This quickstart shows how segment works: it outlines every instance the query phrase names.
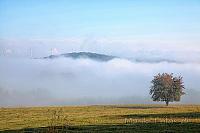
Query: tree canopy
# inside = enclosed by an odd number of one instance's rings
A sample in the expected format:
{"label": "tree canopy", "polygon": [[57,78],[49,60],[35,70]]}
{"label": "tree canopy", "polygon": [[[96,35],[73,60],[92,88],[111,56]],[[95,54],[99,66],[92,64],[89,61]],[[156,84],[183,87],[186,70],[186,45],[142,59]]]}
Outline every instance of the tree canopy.
{"label": "tree canopy", "polygon": [[183,81],[183,77],[179,76],[178,77],[174,77],[172,73],[171,74],[165,73],[161,74],[159,73],[158,75],[154,76],[154,78],[151,82],[152,84],[150,88],[150,94],[153,101],[162,101],[166,102],[167,107],[169,103],[169,102],[178,101],[180,101],[182,95],[184,95],[184,89],[185,89]]}

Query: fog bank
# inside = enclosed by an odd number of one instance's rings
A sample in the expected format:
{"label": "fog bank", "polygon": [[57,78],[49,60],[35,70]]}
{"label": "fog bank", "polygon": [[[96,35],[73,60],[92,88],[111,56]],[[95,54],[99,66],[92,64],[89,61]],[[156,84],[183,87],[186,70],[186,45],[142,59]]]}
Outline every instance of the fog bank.
{"label": "fog bank", "polygon": [[155,74],[164,72],[173,73],[175,75],[183,75],[187,94],[182,98],[182,103],[199,103],[200,99],[200,63],[183,63],[183,64],[163,62],[157,63],[140,63],[131,61],[124,59],[116,59],[106,62],[99,62],[88,59],[80,59],[60,58],[52,60],[50,59],[39,59],[17,58],[11,58],[1,57],[0,60],[0,106],[31,106],[54,105],[61,105],[106,104],[153,103],[150,98],[149,93],[150,82]]}

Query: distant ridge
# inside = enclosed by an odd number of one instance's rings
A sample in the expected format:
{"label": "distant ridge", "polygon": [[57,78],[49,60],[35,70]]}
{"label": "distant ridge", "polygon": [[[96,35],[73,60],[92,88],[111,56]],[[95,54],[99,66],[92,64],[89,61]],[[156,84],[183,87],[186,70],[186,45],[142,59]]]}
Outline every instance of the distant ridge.
{"label": "distant ridge", "polygon": [[137,58],[125,58],[109,55],[96,53],[90,52],[70,52],[72,53],[67,53],[56,55],[52,55],[45,57],[39,58],[42,59],[54,59],[62,57],[76,59],[89,59],[97,61],[106,62],[116,58],[124,59],[128,60],[132,62],[143,63],[152,63],[150,64],[157,63],[165,62],[170,63],[177,63],[179,64],[184,62],[174,60],[166,59],[162,58],[162,59],[151,58],[153,59]]}
{"label": "distant ridge", "polygon": [[107,61],[111,60],[115,58],[119,58],[115,56],[113,56],[102,54],[95,53],[89,52],[70,52],[72,53],[68,53],[57,55],[52,55],[45,57],[42,58],[47,59],[52,59],[62,57],[70,58],[75,59],[81,59],[81,58],[94,60],[99,61]]}

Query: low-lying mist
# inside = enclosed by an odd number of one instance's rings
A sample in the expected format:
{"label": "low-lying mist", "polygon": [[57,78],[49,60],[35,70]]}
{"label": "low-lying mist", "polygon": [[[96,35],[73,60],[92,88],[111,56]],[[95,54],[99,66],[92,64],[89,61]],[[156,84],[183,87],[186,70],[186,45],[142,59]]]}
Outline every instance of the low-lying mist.
{"label": "low-lying mist", "polygon": [[107,62],[100,62],[88,59],[81,59],[61,58],[50,60],[52,59],[38,59],[12,58],[0,57],[0,106],[31,106],[54,105],[77,105],[100,104],[124,104],[133,103],[131,104],[140,103],[153,103],[150,98],[149,91],[150,83],[154,75],[165,72],[172,73],[176,76],[182,75],[183,77],[186,89],[186,93],[181,102],[184,103],[199,103],[200,99],[200,63],[170,63],[166,62],[154,63],[145,63],[134,62],[124,59],[114,59]]}

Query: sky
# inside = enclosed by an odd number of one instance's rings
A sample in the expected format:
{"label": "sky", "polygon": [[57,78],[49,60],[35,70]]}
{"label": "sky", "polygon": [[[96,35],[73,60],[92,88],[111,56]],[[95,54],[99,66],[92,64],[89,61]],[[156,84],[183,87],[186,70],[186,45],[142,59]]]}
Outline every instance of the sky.
{"label": "sky", "polygon": [[[200,75],[200,0],[194,0],[126,0],[61,0],[57,1],[53,0],[0,0],[0,101],[0,106],[53,105],[57,104],[61,105],[94,104],[152,103],[149,97],[149,88],[151,79],[155,74],[165,72],[183,75],[187,94],[181,103],[199,103],[200,99],[200,82],[199,84]],[[55,54],[59,54],[81,51],[93,52],[121,57],[121,59],[116,59],[102,63],[87,59],[80,59],[76,60],[70,59],[46,60],[38,60],[34,59]],[[153,63],[150,61],[161,60],[161,62]],[[145,62],[137,62],[134,60],[142,60]],[[166,60],[171,60],[175,62],[166,62]]]}
{"label": "sky", "polygon": [[146,0],[137,0],[133,1],[129,0],[120,1],[112,0],[104,0],[100,1],[94,0],[72,0],[74,1],[66,0],[55,1],[53,0],[44,0],[40,1],[30,0],[0,0],[0,19],[1,17],[0,26],[0,38],[29,38],[44,39],[56,38],[79,37],[88,36],[116,38],[129,38],[134,37],[143,38],[150,37],[154,39],[157,37],[159,38],[178,39],[191,39],[199,42],[200,20],[200,4],[199,0],[172,0],[166,1],[154,0],[150,1]]}
{"label": "sky", "polygon": [[135,51],[149,52],[156,51],[172,51],[176,50],[179,51],[200,52],[199,42],[200,44],[200,4],[199,0],[172,0],[166,1],[154,0],[150,1],[146,0],[127,0],[121,1],[117,0],[103,0],[99,1],[95,0],[72,0],[61,0],[57,1],[51,0],[44,0],[40,1],[30,0],[29,1],[23,0],[0,0],[0,44],[2,51],[8,49],[8,51],[27,51],[32,48],[36,56],[50,55],[50,49],[58,49],[59,53],[74,51],[90,51],[116,55],[121,56],[133,56]]}

